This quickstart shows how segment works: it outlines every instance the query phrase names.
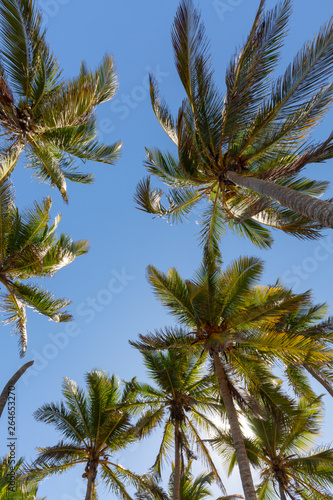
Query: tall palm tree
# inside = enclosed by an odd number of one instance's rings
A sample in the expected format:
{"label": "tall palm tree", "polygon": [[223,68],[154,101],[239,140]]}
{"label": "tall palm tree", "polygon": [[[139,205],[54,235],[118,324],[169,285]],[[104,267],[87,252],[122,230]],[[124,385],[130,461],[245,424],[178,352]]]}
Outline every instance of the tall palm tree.
{"label": "tall palm tree", "polygon": [[40,203],[35,203],[33,207],[20,213],[14,203],[13,189],[11,183],[7,180],[0,185],[0,289],[2,290],[1,307],[5,315],[5,323],[13,323],[13,332],[19,335],[20,355],[24,356],[27,347],[26,314],[26,307],[32,308],[54,321],[69,321],[72,317],[63,309],[71,302],[65,299],[57,299],[50,293],[29,281],[35,278],[52,276],[59,270],[70,263],[78,256],[88,252],[88,243],[85,239],[74,243],[69,236],[62,234],[58,239],[55,231],[60,221],[60,216],[56,217],[53,223],[49,224],[50,219],[51,199],[47,198]]}
{"label": "tall palm tree", "polygon": [[173,500],[180,500],[180,490],[182,471],[185,466],[184,454],[189,458],[194,457],[192,449],[194,442],[198,451],[203,457],[221,486],[224,489],[221,479],[211,457],[210,452],[204,442],[200,431],[212,432],[216,427],[212,417],[221,417],[221,409],[211,376],[204,375],[205,357],[190,351],[171,350],[164,352],[152,352],[142,351],[144,363],[148,370],[149,377],[155,382],[155,386],[138,382],[134,378],[128,385],[128,389],[135,397],[133,404],[135,412],[147,410],[137,423],[136,428],[140,437],[144,436],[157,426],[163,426],[163,438],[152,470],[160,479],[162,461],[167,456],[173,441],[174,447],[174,467]]}
{"label": "tall palm tree", "polygon": [[[180,492],[180,496],[181,500],[206,500],[213,497],[213,496],[209,488],[215,479],[213,472],[207,473],[202,473],[195,478],[191,472],[191,460],[186,467],[184,473],[181,477]],[[154,491],[155,486],[155,492],[146,492],[139,490],[136,494],[137,500],[174,500],[173,490],[174,492],[174,474],[171,474],[168,486],[168,494],[160,488],[154,476],[150,477],[151,487],[152,491]],[[217,498],[216,500],[236,500],[243,497],[240,495],[225,495]]]}
{"label": "tall palm tree", "polygon": [[[260,469],[261,481],[257,490],[259,500],[287,499],[294,500],[325,500],[332,499],[333,471],[333,449],[327,446],[311,449],[319,435],[322,416],[322,405],[318,399],[310,404],[307,399],[301,399],[298,404],[297,411],[285,421],[277,421],[273,417],[265,420],[253,418],[248,422],[253,436],[246,439],[246,446],[249,459],[254,468]],[[229,471],[231,472],[237,460],[233,451],[231,437],[225,433],[221,433],[212,440],[216,447],[230,463]]]}
{"label": "tall palm tree", "polygon": [[210,353],[228,418],[246,500],[257,500],[235,402],[242,407],[257,412],[256,401],[251,398],[252,393],[269,408],[279,407],[289,409],[288,403],[279,390],[268,367],[278,358],[286,363],[302,363],[305,358],[312,363],[316,359],[318,364],[331,358],[331,351],[313,338],[277,331],[274,327],[285,314],[299,308],[302,303],[308,301],[308,294],[294,295],[279,284],[269,287],[254,285],[259,279],[264,266],[257,258],[240,258],[223,271],[210,263],[202,266],[193,280],[183,280],[175,268],[166,275],[152,266],[148,266],[148,278],[152,285],[157,296],[179,321],[188,327],[190,331],[170,332],[146,335],[140,335],[140,341],[130,343],[141,349],[157,349],[180,346],[192,347],[199,346]]}
{"label": "tall palm tree", "polygon": [[78,465],[85,466],[82,478],[87,478],[87,487],[85,500],[96,498],[96,479],[98,474],[109,489],[126,500],[132,500],[126,488],[128,482],[136,487],[142,486],[144,482],[138,475],[123,467],[117,462],[115,455],[136,439],[131,425],[129,413],[125,410],[126,396],[126,391],[121,392],[118,379],[103,372],[95,370],[86,374],[87,390],[86,394],[73,380],[65,378],[63,382],[63,391],[64,402],[46,404],[35,411],[35,417],[38,421],[53,425],[66,438],[55,445],[43,448],[38,448],[39,454],[37,458],[31,465],[26,467],[25,476],[32,480],[40,480],[54,474],[60,474]]}
{"label": "tall palm tree", "polygon": [[64,200],[68,200],[66,183],[66,179],[77,182],[91,183],[93,179],[92,175],[79,172],[74,164],[75,156],[83,161],[93,160],[112,164],[119,156],[121,142],[106,146],[97,141],[97,126],[94,111],[96,106],[112,98],[117,90],[117,78],[112,57],[107,54],[96,71],[90,71],[83,63],[78,77],[67,82],[62,79],[58,62],[46,43],[45,32],[41,27],[41,17],[34,0],[3,0],[0,5],[1,47],[0,78],[0,126],[3,134],[9,141],[3,146],[6,154],[11,158],[1,170],[0,180],[11,173],[24,147],[29,160],[28,167],[34,169],[36,175],[41,181],[45,181],[58,188]]}
{"label": "tall palm tree", "polygon": [[226,74],[226,90],[223,96],[214,84],[208,42],[200,16],[190,0],[182,0],[176,14],[172,32],[172,39],[176,68],[186,94],[175,120],[165,101],[160,98],[156,80],[151,75],[150,88],[152,105],[159,122],[178,149],[178,159],[172,153],[164,153],[157,149],[147,149],[146,166],[149,172],[171,188],[166,197],[166,206],[161,200],[163,190],[150,188],[150,177],[138,185],[136,197],[139,208],[147,212],[177,220],[188,214],[203,199],[209,203],[202,217],[202,239],[206,246],[215,246],[228,227],[237,233],[250,238],[259,247],[270,247],[272,240],[268,227],[277,228],[301,238],[318,238],[322,226],[333,227],[333,206],[331,202],[317,199],[327,188],[327,182],[317,182],[298,175],[307,164],[325,161],[333,156],[333,135],[314,146],[309,134],[321,120],[333,101],[333,84],[329,82],[333,68],[333,18],[323,26],[315,38],[303,46],[283,75],[274,81],[271,74],[276,68],[291,9],[291,0],[283,0],[272,10],[265,12],[265,0],[261,0],[253,25],[244,45],[232,58]]}

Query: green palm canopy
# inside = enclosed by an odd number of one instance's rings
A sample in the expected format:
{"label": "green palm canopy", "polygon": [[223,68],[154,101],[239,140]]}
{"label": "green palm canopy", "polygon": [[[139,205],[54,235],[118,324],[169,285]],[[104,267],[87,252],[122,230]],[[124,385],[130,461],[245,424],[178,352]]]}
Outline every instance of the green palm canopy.
{"label": "green palm canopy", "polygon": [[110,376],[104,372],[95,370],[86,374],[87,388],[86,392],[70,379],[64,378],[63,385],[64,402],[46,404],[35,411],[35,418],[40,422],[50,424],[63,435],[64,440],[59,441],[56,445],[43,448],[38,448],[39,454],[37,458],[31,465],[26,467],[25,475],[32,480],[39,481],[54,474],[60,474],[76,466],[81,467],[83,477],[87,479],[87,487],[85,500],[97,499],[96,482],[98,475],[110,491],[124,500],[133,500],[127,489],[128,483],[137,488],[144,486],[144,479],[120,465],[117,460],[117,454],[136,439],[130,419],[130,415],[125,409],[127,401],[126,391],[121,391],[119,381],[114,375]]}
{"label": "green palm canopy", "polygon": [[50,224],[51,198],[46,198],[40,203],[35,202],[33,207],[20,213],[14,203],[13,187],[7,179],[0,187],[0,285],[1,295],[0,302],[5,324],[12,324],[14,333],[19,335],[20,355],[24,356],[27,346],[27,323],[26,308],[31,308],[56,322],[69,321],[72,317],[63,309],[71,303],[66,299],[57,299],[49,292],[31,282],[32,279],[52,276],[63,267],[69,264],[78,256],[84,254],[88,251],[88,242],[84,240],[73,242],[69,236],[62,233],[58,239],[55,231],[60,221],[60,215]]}
{"label": "green palm canopy", "polygon": [[[332,499],[333,471],[333,449],[328,446],[312,448],[319,436],[323,413],[320,400],[315,400],[310,403],[307,399],[300,399],[297,409],[286,421],[277,421],[272,417],[266,420],[253,418],[249,422],[252,437],[246,438],[246,446],[249,459],[253,467],[260,471],[260,483],[257,490],[258,500],[327,500]],[[231,436],[227,433],[221,433],[212,440],[217,449],[229,464],[229,472],[232,471],[237,460],[233,450]]]}
{"label": "green palm canopy", "polygon": [[[195,477],[191,471],[192,462],[190,461],[184,470],[181,477],[180,488],[180,496],[181,500],[232,500],[243,499],[244,497],[240,495],[226,495],[215,498],[209,488],[215,480],[214,473],[212,472],[208,473],[204,472]],[[138,500],[174,500],[174,472],[170,477],[168,487],[168,494],[162,489],[161,489],[154,476],[145,479],[150,480],[152,492],[148,492],[138,491],[135,498]]]}
{"label": "green palm canopy", "polygon": [[0,180],[11,173],[21,152],[25,149],[28,160],[28,168],[32,168],[37,178],[58,188],[64,200],[68,200],[67,193],[66,180],[84,183],[91,183],[93,179],[92,175],[79,172],[73,159],[93,160],[112,164],[119,156],[121,143],[117,142],[109,146],[101,144],[97,141],[97,123],[94,111],[96,106],[112,98],[117,90],[117,79],[113,59],[107,54],[96,71],[90,71],[83,63],[78,77],[68,81],[63,80],[58,62],[46,43],[45,34],[41,27],[41,18],[34,0],[2,0],[0,6],[1,61],[0,66],[0,124],[2,135],[8,139],[3,145],[4,153],[10,155],[10,160],[0,169]]}
{"label": "green palm canopy", "polygon": [[[302,307],[288,314],[282,318],[277,328],[288,333],[290,335],[299,335],[313,339],[330,349],[332,345],[333,321],[333,317],[327,317],[328,312],[328,308],[327,304],[313,304],[310,299],[307,304],[303,304]],[[316,397],[307,376],[309,375],[313,378],[333,397],[333,377],[332,362],[318,364],[309,360],[304,360],[303,364],[288,363],[285,367],[284,374],[297,397],[301,396],[306,397],[310,400]]]}
{"label": "green palm canopy", "polygon": [[37,497],[37,485],[22,478],[22,468],[23,460],[21,457],[14,465],[12,460],[8,456],[0,460],[0,500],[46,500],[46,498]]}
{"label": "green palm canopy", "polygon": [[204,437],[216,429],[215,419],[221,418],[223,409],[211,375],[205,375],[205,357],[196,352],[187,350],[171,349],[166,352],[142,351],[143,361],[148,370],[148,376],[155,382],[155,386],[145,383],[140,383],[134,378],[128,385],[128,390],[132,392],[134,398],[133,403],[134,413],[145,411],[137,423],[136,428],[140,437],[144,436],[157,427],[163,427],[161,444],[154,464],[150,470],[160,479],[164,459],[170,456],[170,451],[174,448],[174,487],[173,494],[174,500],[181,500],[180,489],[182,471],[186,464],[186,459],[190,460],[198,453],[212,472],[224,492],[224,487],[213,461],[209,449],[204,442]]}
{"label": "green palm canopy", "polygon": [[261,286],[257,285],[263,270],[263,264],[258,258],[239,258],[223,271],[210,263],[202,265],[192,280],[184,280],[174,268],[166,275],[152,266],[148,266],[148,278],[157,296],[179,322],[186,325],[187,329],[176,329],[157,332],[156,334],[140,335],[140,341],[130,343],[140,349],[197,348],[209,352],[213,361],[212,367],[217,377],[220,391],[229,421],[245,496],[249,500],[257,500],[238,416],[238,407],[263,417],[260,407],[264,405],[265,411],[290,410],[289,402],[280,389],[278,381],[272,374],[270,369],[277,360],[287,364],[301,365],[306,360],[310,365],[326,363],[331,360],[332,354],[331,346],[325,344],[310,335],[306,336],[294,332],[282,331],[281,326],[282,318],[308,304],[309,293],[295,295],[278,283],[273,286]]}
{"label": "green palm canopy", "polygon": [[203,199],[207,205],[202,214],[201,238],[206,247],[216,249],[220,238],[228,228],[240,235],[248,237],[257,246],[265,248],[271,246],[272,238],[269,228],[277,228],[300,238],[318,238],[322,226],[333,227],[333,206],[330,201],[318,200],[328,187],[328,182],[315,181],[300,176],[301,170],[309,164],[323,161],[333,156],[333,135],[318,144],[313,143],[310,133],[328,111],[333,99],[333,84],[329,83],[333,68],[333,18],[322,27],[315,38],[303,46],[282,76],[275,80],[272,75],[277,66],[291,8],[291,0],[283,0],[273,10],[265,11],[265,0],[261,0],[251,31],[244,44],[233,56],[227,69],[223,95],[214,84],[208,42],[200,16],[190,0],[181,0],[172,29],[172,39],[176,68],[186,95],[175,119],[166,103],[160,96],[156,79],[150,77],[150,87],[152,106],[160,124],[174,143],[178,151],[178,157],[169,152],[164,153],[158,149],[147,149],[146,167],[149,173],[171,188],[163,202],[163,190],[151,188],[150,176],[138,185],[136,199],[139,209],[174,221],[188,215]]}

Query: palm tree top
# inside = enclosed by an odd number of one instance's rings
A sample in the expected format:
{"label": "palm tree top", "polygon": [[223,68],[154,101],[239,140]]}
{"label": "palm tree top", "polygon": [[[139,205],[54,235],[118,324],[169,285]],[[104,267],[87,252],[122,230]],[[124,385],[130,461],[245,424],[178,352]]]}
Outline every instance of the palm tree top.
{"label": "palm tree top", "polygon": [[13,331],[19,335],[19,342],[21,357],[25,354],[27,346],[26,313],[26,308],[30,307],[54,321],[70,321],[71,315],[63,309],[70,304],[69,300],[56,298],[49,292],[31,282],[31,279],[52,276],[63,267],[69,264],[77,257],[86,253],[89,246],[86,240],[73,241],[68,235],[62,234],[57,238],[56,229],[62,217],[57,216],[54,221],[50,221],[51,199],[46,197],[41,203],[34,202],[33,207],[20,212],[15,205],[13,187],[9,181],[5,180],[0,186],[0,285],[3,295],[1,301],[5,324],[13,324]]}
{"label": "palm tree top", "polygon": [[[253,435],[245,439],[248,456],[252,466],[260,470],[260,483],[257,490],[258,498],[265,500],[279,498],[300,500],[301,499],[307,500],[312,499],[317,500],[332,499],[331,491],[333,478],[332,468],[333,450],[328,446],[312,447],[317,444],[323,415],[323,408],[320,398],[310,401],[302,397],[298,402],[294,412],[282,421],[271,416],[265,420],[252,418],[248,421]],[[232,446],[232,440],[228,433],[222,432],[212,440],[216,448],[220,451],[229,467],[229,473],[231,473],[236,463],[236,458]]]}
{"label": "palm tree top", "polygon": [[39,454],[36,460],[32,464],[25,467],[25,476],[34,481],[39,481],[54,474],[60,474],[76,466],[81,466],[83,470],[83,477],[87,479],[87,494],[85,498],[90,500],[96,497],[96,479],[98,474],[109,489],[126,500],[132,500],[126,488],[129,483],[137,488],[144,485],[144,480],[138,475],[120,465],[115,457],[118,452],[134,441],[136,437],[131,422],[130,415],[126,410],[126,406],[128,395],[121,387],[118,378],[101,370],[93,370],[85,375],[87,390],[80,388],[75,381],[64,377],[62,392],[65,400],[55,403],[47,403],[36,410],[34,414],[37,421],[52,425],[64,438],[53,446],[38,448]]}
{"label": "palm tree top", "polygon": [[[248,237],[256,245],[267,249],[273,241],[268,227],[281,229],[300,238],[318,238],[324,223],[277,200],[266,188],[274,184],[276,191],[297,195],[303,200],[302,195],[320,196],[327,190],[328,183],[308,179],[298,175],[306,165],[327,160],[333,156],[333,135],[314,146],[310,133],[328,111],[333,99],[333,85],[330,81],[333,68],[333,18],[324,25],[314,39],[304,45],[282,76],[274,81],[273,74],[277,67],[291,9],[291,0],[282,0],[272,10],[265,11],[265,0],[261,0],[251,31],[244,44],[233,56],[226,73],[226,89],[223,95],[214,84],[208,40],[198,11],[190,0],[182,0],[176,14],[172,30],[172,39],[176,68],[186,95],[175,119],[164,99],[160,97],[156,79],[151,75],[150,82],[151,102],[158,120],[178,150],[178,158],[170,153],[164,153],[157,149],[147,149],[146,167],[149,173],[171,188],[163,201],[163,190],[150,187],[150,177],[138,184],[136,199],[139,209],[176,220],[186,217],[201,200],[207,200],[207,208],[202,215],[201,238],[206,250],[217,251],[218,241],[228,228],[240,235]],[[321,201],[323,207],[330,208],[331,203]]]}
{"label": "palm tree top", "polygon": [[0,127],[9,140],[3,148],[6,155],[10,154],[13,159],[1,168],[0,180],[11,173],[21,152],[25,148],[28,160],[28,167],[35,169],[35,174],[40,180],[58,188],[64,200],[68,200],[66,180],[84,183],[92,183],[93,175],[80,172],[74,162],[75,158],[85,161],[91,160],[113,164],[119,156],[121,143],[117,142],[109,146],[99,143],[97,139],[97,124],[95,110],[96,106],[111,99],[117,90],[117,78],[113,58],[107,54],[97,69],[92,72],[83,62],[78,77],[67,81],[63,79],[59,64],[46,42],[46,34],[41,25],[41,16],[34,0],[3,0],[0,5],[1,47],[0,78]]}
{"label": "palm tree top", "polygon": [[[326,336],[326,342],[323,341],[324,333],[332,322],[328,321],[327,328],[314,325],[316,314],[309,320],[314,330],[318,326],[318,335],[304,335],[301,331],[288,330],[286,318],[312,310],[311,291],[295,294],[278,281],[273,285],[267,286],[258,284],[263,271],[263,262],[255,257],[241,257],[233,262],[223,271],[220,266],[211,262],[202,265],[191,280],[184,280],[174,267],[166,274],[151,265],[147,268],[148,279],[152,286],[154,292],[160,301],[185,328],[168,329],[159,331],[155,334],[140,335],[140,341],[130,341],[130,344],[140,349],[175,347],[181,343],[188,348],[197,348],[201,346],[208,351],[216,349],[228,358],[234,358],[243,349],[259,349],[267,361],[270,356],[280,355],[289,362],[304,361],[304,356],[307,351],[309,364],[316,363],[316,355],[326,363],[331,359],[331,345],[330,338]],[[317,316],[322,318],[325,307],[321,306],[321,311],[317,310]]]}
{"label": "palm tree top", "polygon": [[142,351],[144,365],[147,367],[149,378],[153,380],[155,384],[141,383],[134,379],[127,384],[128,391],[132,396],[131,411],[135,414],[143,411],[135,427],[139,436],[143,437],[147,435],[158,426],[163,426],[163,433],[160,447],[154,464],[151,469],[156,477],[160,477],[164,460],[169,458],[171,449],[174,448],[175,456],[175,464],[178,463],[177,475],[179,483],[180,463],[184,464],[198,454],[207,465],[224,491],[224,487],[217,469],[203,440],[202,436],[216,427],[213,417],[221,416],[223,412],[223,407],[214,385],[214,377],[205,373],[206,356],[189,350],[171,349],[167,351]]}
{"label": "palm tree top", "polygon": [[[203,472],[197,476],[194,476],[191,471],[192,461],[189,461],[181,476],[180,489],[181,500],[207,500],[212,497],[216,500],[235,500],[245,498],[241,495],[234,495],[220,496],[215,499],[209,488],[214,483],[215,479],[213,473]],[[174,472],[170,475],[167,494],[159,485],[155,477],[153,476],[147,476],[146,480],[150,482],[152,491],[150,492],[138,491],[134,497],[138,500],[173,500]]]}

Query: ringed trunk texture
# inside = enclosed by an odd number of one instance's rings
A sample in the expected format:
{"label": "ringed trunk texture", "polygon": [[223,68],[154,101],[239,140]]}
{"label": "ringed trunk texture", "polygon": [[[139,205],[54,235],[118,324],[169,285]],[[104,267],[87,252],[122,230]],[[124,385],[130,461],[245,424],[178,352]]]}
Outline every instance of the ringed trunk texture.
{"label": "ringed trunk texture", "polygon": [[306,363],[303,364],[303,365],[310,375],[324,387],[329,394],[333,397],[333,388],[331,384],[326,380],[313,368]]}
{"label": "ringed trunk texture", "polygon": [[245,500],[257,500],[257,496],[255,490],[252,477],[248,458],[237,414],[229,388],[228,383],[223,366],[218,353],[214,351],[213,355],[215,368],[223,401],[226,407],[233,442],[235,449],[240,475],[245,496]]}
{"label": "ringed trunk texture", "polygon": [[0,418],[1,416],[7,401],[8,397],[8,391],[10,386],[15,386],[16,383],[19,379],[25,372],[28,368],[34,364],[34,360],[26,363],[21,367],[17,371],[10,379],[5,386],[0,396]]}
{"label": "ringed trunk texture", "polygon": [[94,489],[94,486],[97,473],[97,468],[98,464],[96,461],[92,461],[90,465],[90,466],[87,478],[87,489],[86,493],[85,500],[91,500]]}
{"label": "ringed trunk texture", "polygon": [[236,185],[253,191],[279,203],[279,204],[307,217],[312,220],[328,228],[333,228],[333,204],[296,191],[287,187],[268,181],[252,177],[242,176],[233,171],[228,171],[225,175],[227,179]]}
{"label": "ringed trunk texture", "polygon": [[174,438],[175,440],[175,460],[174,479],[173,496],[173,500],[180,500],[180,484],[181,472],[180,449],[180,444],[179,427],[179,423],[176,419],[175,424]]}

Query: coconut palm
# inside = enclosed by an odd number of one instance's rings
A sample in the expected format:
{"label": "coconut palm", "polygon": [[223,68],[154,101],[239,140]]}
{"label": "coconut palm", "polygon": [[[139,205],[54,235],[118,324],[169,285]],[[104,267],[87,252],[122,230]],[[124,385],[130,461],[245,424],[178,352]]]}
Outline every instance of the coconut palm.
{"label": "coconut palm", "polygon": [[294,295],[279,284],[269,287],[254,285],[259,279],[263,269],[263,263],[258,258],[241,258],[234,262],[223,272],[211,263],[203,264],[192,281],[184,281],[175,268],[166,275],[152,266],[148,266],[148,278],[161,302],[172,312],[176,319],[188,327],[189,331],[177,331],[173,330],[144,336],[140,335],[140,341],[130,343],[141,349],[155,349],[182,346],[189,348],[199,346],[210,353],[228,418],[244,491],[246,500],[255,500],[256,496],[235,402],[246,410],[257,411],[256,402],[251,395],[266,405],[267,409],[278,407],[287,411],[291,408],[287,400],[280,391],[276,380],[269,370],[270,365],[278,359],[286,363],[300,364],[305,358],[312,363],[316,359],[318,364],[329,360],[331,356],[330,351],[315,339],[276,330],[274,327],[285,314],[298,308],[308,301],[308,294]]}
{"label": "coconut palm", "polygon": [[37,485],[22,479],[22,468],[23,460],[21,457],[14,465],[10,457],[6,457],[0,461],[0,500],[47,500],[45,499],[37,498]]}
{"label": "coconut palm", "polygon": [[[184,473],[181,477],[180,490],[180,496],[181,500],[206,500],[213,497],[209,487],[215,480],[213,472],[207,473],[202,473],[198,476],[194,477],[191,472],[191,460],[186,467]],[[168,494],[160,488],[156,480],[156,477],[152,476],[145,479],[150,481],[152,490],[153,492],[155,487],[155,493],[137,491],[136,496],[137,500],[174,500],[173,492],[174,490],[174,473],[170,477],[168,488]],[[216,500],[235,500],[243,497],[240,495],[219,496]]]}
{"label": "coconut palm", "polygon": [[221,409],[211,376],[204,375],[205,357],[194,352],[175,350],[164,352],[142,351],[144,365],[148,368],[148,376],[155,382],[155,387],[145,383],[140,383],[134,378],[128,385],[128,389],[135,397],[133,404],[135,412],[147,410],[135,426],[140,438],[158,426],[163,426],[163,432],[162,441],[152,471],[160,478],[163,459],[168,455],[173,441],[174,447],[174,471],[173,494],[174,500],[180,500],[180,488],[182,472],[185,465],[185,455],[188,459],[194,456],[192,449],[194,442],[198,451],[203,457],[224,491],[223,485],[209,451],[202,438],[202,431],[211,432],[216,428],[212,417],[221,417]]}
{"label": "coconut palm", "polygon": [[[260,469],[260,475],[261,481],[257,490],[259,500],[278,499],[285,500],[325,500],[332,499],[333,471],[333,448],[323,446],[315,449],[311,449],[319,435],[322,416],[322,405],[318,399],[310,404],[307,399],[301,399],[298,404],[297,411],[285,421],[277,421],[273,417],[265,420],[253,418],[249,422],[252,437],[246,439],[246,446],[249,459],[254,468]],[[221,433],[213,441],[216,447],[230,463],[229,471],[231,472],[237,460],[232,448],[231,436],[225,433]]]}
{"label": "coconut palm", "polygon": [[273,242],[268,227],[277,228],[301,238],[318,238],[322,226],[333,227],[333,207],[331,202],[317,199],[327,188],[327,182],[314,181],[298,175],[307,164],[325,161],[333,156],[333,134],[326,140],[314,145],[310,133],[330,107],[333,99],[333,84],[329,82],[333,68],[333,18],[321,28],[317,36],[303,46],[283,75],[275,81],[271,77],[279,60],[279,53],[286,31],[291,8],[291,0],[283,0],[272,10],[265,12],[265,0],[261,0],[251,31],[244,45],[232,58],[226,74],[226,89],[224,97],[214,85],[208,42],[200,16],[190,0],[182,0],[173,23],[172,38],[176,68],[186,94],[175,120],[165,101],[160,98],[156,80],[151,75],[150,86],[152,105],[159,122],[178,149],[178,158],[170,153],[164,153],[157,149],[147,149],[146,166],[149,172],[171,188],[166,197],[166,205],[161,199],[164,191],[151,188],[149,177],[138,185],[136,197],[139,208],[150,213],[176,220],[186,215],[204,199],[209,205],[203,212],[201,236],[204,244],[215,247],[227,227],[239,234],[250,238],[254,244],[267,248]]}
{"label": "coconut palm", "polygon": [[22,212],[18,211],[14,204],[13,187],[7,179],[0,186],[0,289],[2,290],[1,307],[5,317],[4,322],[13,324],[13,332],[19,335],[19,344],[21,356],[24,356],[27,347],[26,308],[29,307],[55,321],[69,321],[72,317],[63,309],[71,302],[65,299],[57,299],[50,293],[29,281],[34,278],[52,276],[59,270],[70,263],[78,256],[88,252],[88,242],[84,240],[73,242],[68,235],[62,234],[58,239],[55,231],[61,216],[56,217],[53,223],[49,224],[50,219],[51,199],[47,198],[40,203],[35,202],[33,207]]}
{"label": "coconut palm", "polygon": [[66,179],[77,182],[91,183],[93,178],[90,174],[79,172],[74,164],[75,156],[84,161],[93,160],[112,164],[118,157],[121,145],[119,141],[111,146],[102,145],[96,140],[97,134],[95,107],[113,97],[117,87],[117,80],[112,56],[106,55],[96,71],[90,71],[83,63],[78,77],[67,82],[62,79],[58,62],[46,43],[45,32],[41,27],[41,17],[34,0],[3,0],[0,5],[1,47],[0,80],[0,123],[2,134],[9,141],[3,146],[10,159],[1,169],[0,180],[11,173],[24,147],[29,160],[27,167],[33,169],[36,177],[58,188],[64,200],[68,199],[67,194]]}
{"label": "coconut palm", "polygon": [[126,391],[122,392],[119,386],[119,381],[114,375],[110,376],[106,373],[95,370],[86,374],[87,389],[86,393],[72,380],[64,378],[63,385],[64,402],[46,404],[36,410],[34,415],[37,421],[53,425],[66,438],[53,446],[38,449],[39,453],[37,458],[31,465],[27,466],[25,476],[32,480],[40,480],[54,474],[60,474],[78,465],[84,466],[83,477],[87,479],[87,487],[85,500],[96,498],[96,480],[98,473],[107,487],[117,495],[126,500],[132,500],[126,488],[126,483],[131,483],[137,488],[145,482],[139,476],[121,466],[117,461],[115,455],[136,439],[130,420],[130,416],[124,407],[126,400]]}

